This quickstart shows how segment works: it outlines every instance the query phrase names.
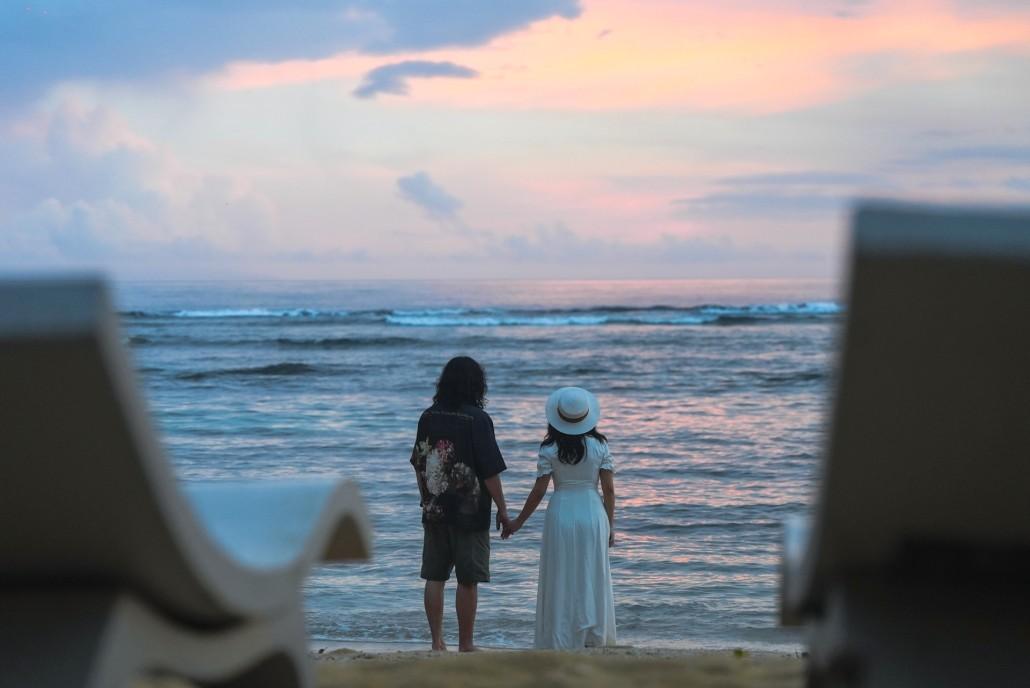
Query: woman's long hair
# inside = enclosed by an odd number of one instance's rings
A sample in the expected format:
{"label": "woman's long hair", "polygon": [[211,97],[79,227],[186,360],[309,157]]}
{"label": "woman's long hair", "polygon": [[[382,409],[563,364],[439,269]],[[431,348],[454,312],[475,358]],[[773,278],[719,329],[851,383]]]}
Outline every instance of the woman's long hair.
{"label": "woman's long hair", "polygon": [[545,437],[541,443],[541,447],[557,444],[558,459],[562,462],[568,464],[578,464],[584,458],[586,446],[586,437],[593,437],[603,442],[607,442],[606,436],[598,431],[596,427],[580,435],[570,435],[560,432],[549,423]]}
{"label": "woman's long hair", "polygon": [[478,362],[468,356],[460,356],[451,359],[445,366],[438,380],[435,394],[433,398],[434,403],[445,408],[455,409],[467,404],[482,408],[487,404],[486,394],[488,390],[485,371]]}

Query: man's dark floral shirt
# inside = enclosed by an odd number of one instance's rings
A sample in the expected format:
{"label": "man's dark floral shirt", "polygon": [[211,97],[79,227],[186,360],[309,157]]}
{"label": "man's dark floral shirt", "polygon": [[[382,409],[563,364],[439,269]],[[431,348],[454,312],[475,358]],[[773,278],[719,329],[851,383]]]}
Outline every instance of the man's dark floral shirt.
{"label": "man's dark floral shirt", "polygon": [[496,441],[492,419],[486,412],[475,406],[467,405],[451,410],[434,405],[423,412],[418,424],[417,436],[410,460],[417,473],[421,497],[423,523],[446,523],[469,530],[484,530],[490,527],[491,499],[482,482],[505,470],[506,466]]}

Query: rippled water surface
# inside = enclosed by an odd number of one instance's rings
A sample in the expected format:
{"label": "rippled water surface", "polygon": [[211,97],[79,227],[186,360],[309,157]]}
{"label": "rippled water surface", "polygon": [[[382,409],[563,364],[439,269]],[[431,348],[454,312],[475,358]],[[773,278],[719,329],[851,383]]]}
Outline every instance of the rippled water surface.
{"label": "rippled water surface", "polygon": [[[798,637],[775,626],[780,524],[784,516],[804,509],[810,497],[827,390],[828,366],[839,315],[830,283],[793,281],[535,282],[300,282],[132,283],[117,289],[126,340],[133,350],[153,412],[178,473],[186,481],[336,474],[358,480],[370,506],[376,537],[372,563],[318,568],[305,587],[310,629],[315,638],[340,641],[427,641],[418,574],[421,540],[417,491],[408,460],[419,413],[429,402],[440,367],[454,354],[470,354],[485,364],[490,382],[489,406],[509,469],[502,477],[512,511],[517,511],[533,482],[536,449],[545,428],[543,400],[556,385],[577,384],[598,393],[617,469],[617,547],[611,551],[620,642],[642,645],[791,647]],[[484,645],[530,646],[541,511],[513,541],[493,540],[492,582],[481,589],[477,636]],[[454,635],[453,614],[445,623]]]}

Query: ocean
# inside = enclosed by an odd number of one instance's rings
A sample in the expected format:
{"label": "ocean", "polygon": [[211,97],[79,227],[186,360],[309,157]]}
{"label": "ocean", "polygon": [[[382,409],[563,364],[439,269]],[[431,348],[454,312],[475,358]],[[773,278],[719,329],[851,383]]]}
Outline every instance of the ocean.
{"label": "ocean", "polygon": [[[801,647],[798,633],[777,627],[776,610],[781,524],[786,516],[805,511],[811,501],[828,394],[829,368],[841,311],[834,284],[823,281],[750,280],[732,281],[135,282],[115,286],[124,332],[169,457],[184,482],[317,476],[350,478],[360,483],[375,530],[374,558],[369,563],[319,566],[304,586],[309,631],[316,641],[343,644],[428,644],[419,573],[421,534],[418,494],[409,458],[419,414],[430,402],[441,366],[454,354],[472,355],[488,373],[490,413],[509,469],[502,476],[510,511],[517,513],[533,482],[537,448],[545,430],[544,399],[557,386],[578,385],[597,393],[616,466],[617,543],[611,554],[620,645],[791,650]],[[525,528],[510,541],[492,540],[492,582],[481,587],[476,642],[493,647],[531,647],[542,507]],[[452,644],[456,635],[451,584],[445,626]]]}

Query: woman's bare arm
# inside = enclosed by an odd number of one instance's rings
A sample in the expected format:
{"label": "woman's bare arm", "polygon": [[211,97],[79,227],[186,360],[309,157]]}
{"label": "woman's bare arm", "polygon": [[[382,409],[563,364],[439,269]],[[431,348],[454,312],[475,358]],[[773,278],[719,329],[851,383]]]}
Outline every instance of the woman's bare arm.
{"label": "woman's bare arm", "polygon": [[614,546],[615,539],[614,534],[615,508],[615,499],[614,474],[611,470],[602,469],[599,474],[602,491],[602,498],[610,526],[609,546]]}
{"label": "woman's bare arm", "polygon": [[519,530],[533,513],[546,493],[550,482],[551,476],[549,474],[537,478],[533,487],[526,500],[524,507],[517,517],[513,520],[507,532],[502,534],[502,538],[506,539]]}

